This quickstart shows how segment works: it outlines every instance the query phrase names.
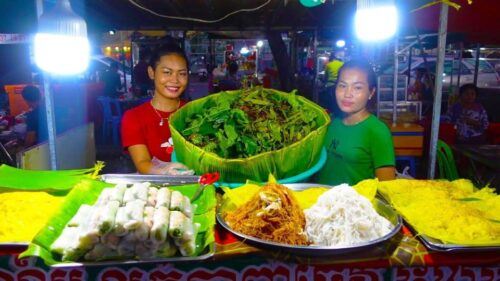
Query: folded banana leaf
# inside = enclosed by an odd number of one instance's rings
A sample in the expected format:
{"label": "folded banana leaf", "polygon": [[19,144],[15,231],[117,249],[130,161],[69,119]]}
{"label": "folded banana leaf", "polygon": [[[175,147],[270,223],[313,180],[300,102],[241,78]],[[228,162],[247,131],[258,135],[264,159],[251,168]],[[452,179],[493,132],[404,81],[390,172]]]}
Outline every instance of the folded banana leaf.
{"label": "folded banana leaf", "polygon": [[[94,204],[102,190],[107,187],[113,186],[112,184],[90,179],[84,179],[79,183],[69,192],[60,208],[54,215],[32,240],[26,251],[20,254],[20,257],[36,256],[44,260],[45,264],[50,265],[61,263],[60,257],[50,251],[50,246],[59,236],[67,223],[76,213],[82,204]],[[200,230],[196,238],[196,248],[195,255],[201,255],[208,246],[215,241],[214,233],[215,219],[215,207],[216,203],[215,194],[215,188],[211,185],[205,187],[202,194],[195,200],[191,203],[198,205],[197,206],[193,222],[200,223]],[[195,193],[199,186],[198,184],[191,184],[193,185],[169,186],[170,189],[177,190],[188,197]]]}
{"label": "folded banana leaf", "polygon": [[68,190],[72,188],[84,178],[96,178],[98,173],[104,165],[103,162],[98,162],[94,167],[86,169],[68,170],[28,170],[20,169],[6,165],[0,165],[0,191],[16,190],[35,191],[59,191]]}
{"label": "folded banana leaf", "polygon": [[[231,110],[231,104],[242,96],[242,90],[223,92],[190,102],[172,115],[169,123],[176,153],[177,160],[185,164],[199,174],[209,173],[218,171],[223,182],[244,182],[248,180],[264,182],[271,172],[277,179],[292,177],[311,168],[319,159],[330,118],[324,109],[303,97],[290,93],[281,92],[276,90],[257,88],[249,91],[263,91],[265,95],[273,95],[277,98],[290,101],[291,107],[312,113],[314,117],[312,122],[317,126],[297,141],[279,149],[264,152],[246,157],[233,158],[219,156],[226,153],[224,146],[230,145],[237,141],[248,150],[259,150],[255,146],[255,142],[250,141],[242,132],[234,131],[233,126],[223,126],[220,132],[215,133],[219,138],[218,154],[208,150],[206,146],[202,147],[195,144],[186,137],[186,131],[191,132],[194,126],[187,128],[188,124],[187,120],[191,120],[202,115],[216,104],[223,109],[225,105],[227,110]],[[220,111],[206,117],[211,118],[216,122],[227,124],[227,115]],[[202,134],[212,130],[207,122],[201,121],[200,127],[194,129]],[[285,134],[277,128],[272,126],[270,134],[279,139]],[[251,99],[252,104],[265,106],[269,104],[267,100]],[[233,112],[237,117],[232,116],[236,121],[247,118],[238,112]],[[297,120],[301,116],[290,116],[289,120]]]}

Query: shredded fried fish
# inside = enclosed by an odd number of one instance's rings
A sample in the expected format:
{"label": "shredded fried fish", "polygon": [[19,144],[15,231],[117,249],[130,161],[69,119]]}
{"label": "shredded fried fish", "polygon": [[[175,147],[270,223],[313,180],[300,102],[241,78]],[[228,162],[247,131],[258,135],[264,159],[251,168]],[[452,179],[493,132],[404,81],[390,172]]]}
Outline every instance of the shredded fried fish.
{"label": "shredded fried fish", "polygon": [[237,231],[247,235],[265,240],[292,245],[309,245],[308,241],[304,231],[305,223],[305,216],[292,192],[282,185],[273,183],[268,183],[246,203],[234,211],[228,213],[225,218],[230,227]]}

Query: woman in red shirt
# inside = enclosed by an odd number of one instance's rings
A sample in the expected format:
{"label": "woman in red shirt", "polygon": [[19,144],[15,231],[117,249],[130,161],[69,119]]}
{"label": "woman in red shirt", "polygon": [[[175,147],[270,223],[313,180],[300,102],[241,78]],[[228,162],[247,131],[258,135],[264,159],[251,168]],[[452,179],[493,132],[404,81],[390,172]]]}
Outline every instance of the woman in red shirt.
{"label": "woman in red shirt", "polygon": [[180,47],[172,44],[159,47],[152,55],[148,67],[148,75],[154,82],[154,95],[152,100],[125,112],[122,121],[121,131],[123,148],[128,150],[139,173],[144,174],[184,174],[192,172],[180,163],[167,163],[171,161],[172,145],[171,135],[168,123],[169,116],[186,103],[180,97],[186,89],[188,82],[188,65],[186,56]]}

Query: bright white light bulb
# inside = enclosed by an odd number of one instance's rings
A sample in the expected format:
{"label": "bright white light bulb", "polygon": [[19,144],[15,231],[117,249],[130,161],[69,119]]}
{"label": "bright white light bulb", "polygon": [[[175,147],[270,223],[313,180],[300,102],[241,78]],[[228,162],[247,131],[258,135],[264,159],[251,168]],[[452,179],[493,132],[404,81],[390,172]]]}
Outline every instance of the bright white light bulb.
{"label": "bright white light bulb", "polygon": [[377,41],[387,39],[393,36],[396,32],[398,24],[398,16],[396,6],[383,6],[381,7],[376,7],[356,10],[355,19],[355,28],[357,37],[364,41]]}
{"label": "bright white light bulb", "polygon": [[86,37],[68,36],[43,33],[39,33],[35,35],[34,44],[35,61],[38,66],[45,71],[60,75],[71,75],[81,73],[87,69],[88,65],[90,50],[88,39]]}
{"label": "bright white light bulb", "polygon": [[249,47],[242,47],[240,51],[240,53],[244,55],[249,53],[250,52],[248,48]]}
{"label": "bright white light bulb", "polygon": [[336,41],[336,45],[338,48],[342,48],[345,47],[346,43],[344,40],[341,39]]}
{"label": "bright white light bulb", "polygon": [[261,40],[260,39],[257,43],[257,47],[261,48],[264,44],[265,43]]}

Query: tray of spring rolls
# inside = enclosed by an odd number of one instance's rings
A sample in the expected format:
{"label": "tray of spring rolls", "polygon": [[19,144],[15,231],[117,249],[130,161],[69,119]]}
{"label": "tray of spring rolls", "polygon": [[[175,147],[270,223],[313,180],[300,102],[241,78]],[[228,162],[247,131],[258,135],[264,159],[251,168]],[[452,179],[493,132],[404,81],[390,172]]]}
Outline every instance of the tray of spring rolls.
{"label": "tray of spring rolls", "polygon": [[371,190],[369,195],[364,196],[354,188],[345,184],[333,187],[316,184],[284,184],[269,183],[261,187],[252,188],[248,185],[233,190],[226,189],[221,206],[217,212],[217,220],[225,228],[244,241],[255,246],[275,251],[285,251],[306,256],[326,256],[366,250],[388,241],[400,231],[402,224],[401,217],[388,205],[374,197],[376,190]]}
{"label": "tray of spring rolls", "polygon": [[66,197],[59,211],[49,220],[45,226],[35,237],[25,252],[21,256],[37,256],[43,259],[48,266],[61,267],[150,262],[165,262],[202,260],[211,257],[215,250],[214,228],[215,224],[215,188],[211,185],[202,185],[197,183],[198,177],[180,180],[169,177],[136,175],[114,175],[102,175],[101,181],[88,180],[77,185]]}

